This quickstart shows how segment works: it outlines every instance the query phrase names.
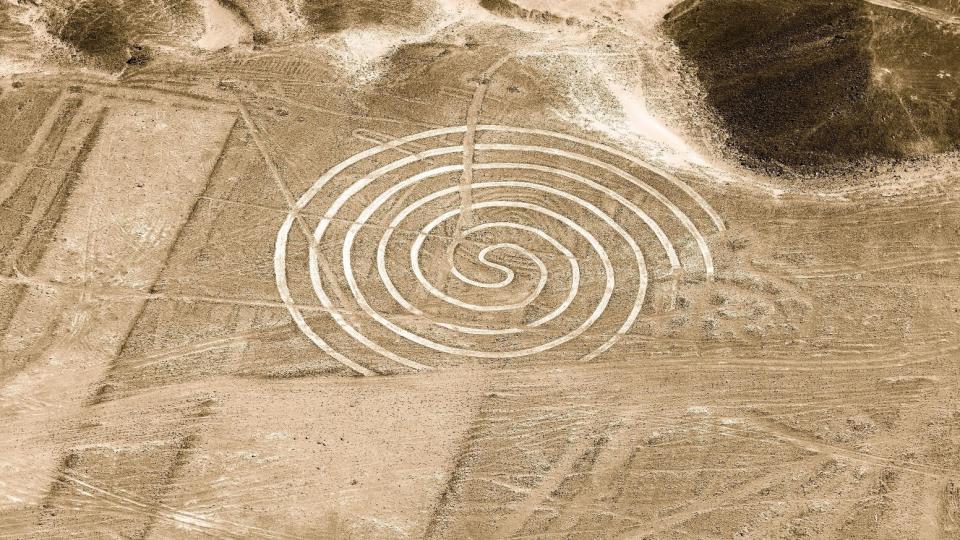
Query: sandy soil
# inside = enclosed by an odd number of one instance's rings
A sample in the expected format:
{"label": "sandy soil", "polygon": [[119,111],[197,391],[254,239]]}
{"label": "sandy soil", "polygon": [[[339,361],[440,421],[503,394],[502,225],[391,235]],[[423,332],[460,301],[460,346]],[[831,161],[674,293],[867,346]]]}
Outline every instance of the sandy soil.
{"label": "sandy soil", "polygon": [[[670,2],[494,2],[391,0],[374,7],[317,2],[127,2],[119,8],[137,41],[117,70],[50,34],[36,4],[3,5],[0,82],[0,166],[0,537],[5,538],[851,538],[957,538],[960,533],[960,170],[956,154],[872,164],[853,174],[814,177],[766,176],[737,162],[688,65],[658,25]],[[197,19],[183,34],[150,31],[153,9],[169,20]],[[926,16],[950,11],[904,1],[877,3]]]}

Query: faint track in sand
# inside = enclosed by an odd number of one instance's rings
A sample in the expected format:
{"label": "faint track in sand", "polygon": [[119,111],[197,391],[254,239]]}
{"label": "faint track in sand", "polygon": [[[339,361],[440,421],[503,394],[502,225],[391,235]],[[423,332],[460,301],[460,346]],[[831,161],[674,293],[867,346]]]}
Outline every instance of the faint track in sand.
{"label": "faint track in sand", "polygon": [[896,0],[866,0],[867,3],[884,8],[911,13],[928,19],[936,22],[954,26],[960,26],[960,17],[938,9],[930,7],[916,5]]}
{"label": "faint track in sand", "polygon": [[525,498],[517,507],[513,508],[509,516],[501,522],[492,538],[511,538],[518,533],[541,505],[550,498],[551,494],[559,488],[567,477],[571,475],[577,461],[588,449],[592,441],[589,437],[581,436],[567,448],[559,460],[554,463],[549,471],[540,481],[537,486],[530,491]]}
{"label": "faint track in sand", "polygon": [[[792,476],[796,472],[791,468],[786,470],[776,467],[775,470],[754,478],[746,483],[712,497],[706,497],[696,501],[677,512],[645,524],[640,531],[632,530],[619,538],[634,540],[643,540],[662,532],[670,530],[701,515],[711,512],[751,495]],[[829,458],[820,457],[807,460],[803,464],[809,467],[816,467],[826,462]]]}
{"label": "faint track in sand", "polygon": [[956,470],[907,462],[900,460],[874,455],[864,452],[849,449],[817,440],[812,437],[762,417],[752,416],[748,419],[757,430],[745,429],[737,429],[743,433],[764,433],[777,440],[794,445],[809,451],[844,458],[858,462],[881,467],[887,467],[919,475],[933,479],[952,479],[960,477],[960,469]]}
{"label": "faint track in sand", "polygon": [[[144,501],[135,495],[127,492],[115,491],[98,486],[96,481],[78,473],[72,474],[64,472],[54,475],[48,474],[44,476],[53,483],[60,483],[74,486],[88,497],[99,500],[109,505],[146,516],[157,518],[177,523],[189,530],[199,533],[237,538],[248,537],[279,539],[297,538],[281,532],[249,525],[245,525],[181,510],[162,503]],[[0,462],[6,468],[16,467],[13,463]]]}

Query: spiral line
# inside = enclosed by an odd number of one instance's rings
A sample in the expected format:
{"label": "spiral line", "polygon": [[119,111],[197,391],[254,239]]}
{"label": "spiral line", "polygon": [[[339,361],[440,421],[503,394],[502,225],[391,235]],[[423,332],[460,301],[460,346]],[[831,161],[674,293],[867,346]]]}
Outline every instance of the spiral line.
{"label": "spiral line", "polygon": [[[495,125],[478,125],[475,133],[495,140],[472,145],[475,157],[467,196],[458,181],[466,166],[456,160],[466,151],[463,145],[429,147],[426,143],[466,132],[465,126],[436,129],[397,139],[354,155],[325,172],[295,203],[277,235],[274,265],[279,294],[300,330],[317,346],[345,366],[364,376],[374,374],[375,356],[418,371],[465,358],[507,360],[553,354],[592,359],[613,347],[635,324],[645,306],[650,283],[676,276],[682,271],[715,272],[708,243],[692,219],[671,198],[694,203],[700,220],[721,231],[724,223],[707,202],[686,183],[616,148],[557,132]],[[294,296],[310,289],[322,306],[324,317],[308,320]],[[305,256],[308,281],[288,265]],[[410,154],[384,164],[383,154],[392,150]],[[354,343],[330,345],[345,333]],[[696,260],[682,260],[680,253],[694,253]],[[679,238],[685,250],[678,251],[673,239]],[[411,154],[407,146],[427,149]]]}

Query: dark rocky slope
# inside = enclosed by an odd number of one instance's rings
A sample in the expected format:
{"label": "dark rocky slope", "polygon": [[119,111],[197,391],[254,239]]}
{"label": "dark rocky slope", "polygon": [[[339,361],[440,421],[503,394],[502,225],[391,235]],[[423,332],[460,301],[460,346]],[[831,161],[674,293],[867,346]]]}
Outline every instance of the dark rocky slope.
{"label": "dark rocky slope", "polygon": [[960,29],[923,11],[910,11],[911,5],[899,1],[896,8],[852,0],[688,0],[680,3],[666,16],[665,29],[694,64],[706,90],[708,102],[725,122],[733,146],[741,152],[748,164],[765,168],[818,168],[850,164],[873,158],[907,158],[954,150],[960,145]]}
{"label": "dark rocky slope", "polygon": [[166,0],[155,2],[133,0],[120,2],[109,0],[51,0],[35,4],[40,7],[45,28],[51,35],[72,48],[77,57],[74,61],[110,71],[119,71],[126,64],[140,64],[148,58],[147,45],[157,45],[178,46],[191,39],[202,31],[203,19],[200,6],[192,0]]}

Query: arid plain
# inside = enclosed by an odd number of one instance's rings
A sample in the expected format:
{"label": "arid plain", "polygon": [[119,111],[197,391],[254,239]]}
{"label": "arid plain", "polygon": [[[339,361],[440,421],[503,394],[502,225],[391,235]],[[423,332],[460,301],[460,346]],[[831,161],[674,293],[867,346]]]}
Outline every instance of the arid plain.
{"label": "arid plain", "polygon": [[878,0],[867,2],[386,0],[372,3],[311,0],[2,0],[0,24],[0,538],[931,538],[960,538],[960,5],[951,0]]}

